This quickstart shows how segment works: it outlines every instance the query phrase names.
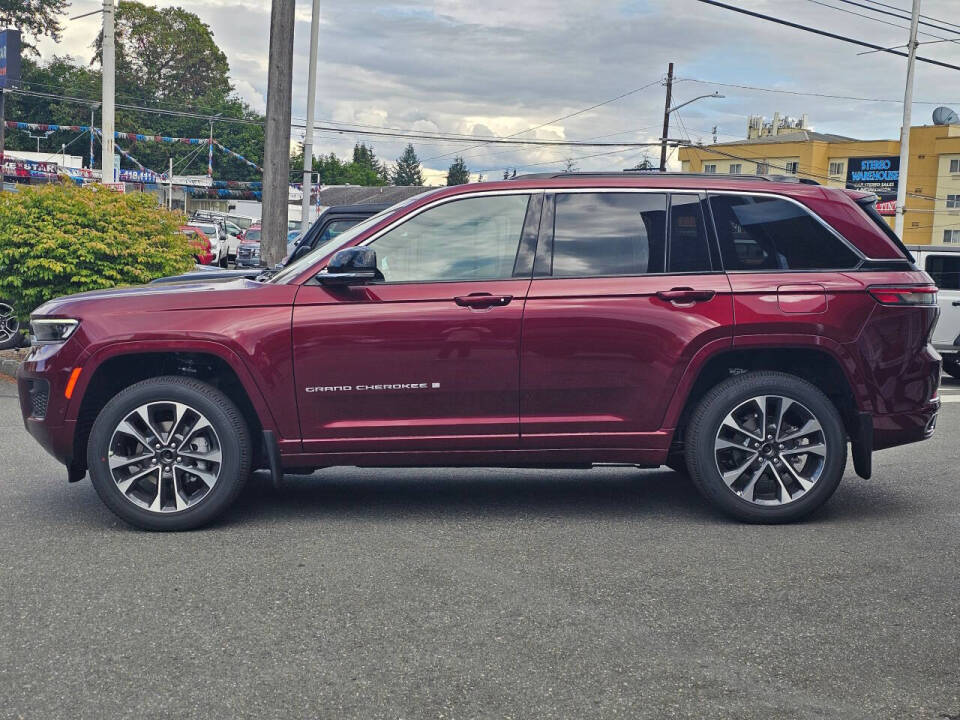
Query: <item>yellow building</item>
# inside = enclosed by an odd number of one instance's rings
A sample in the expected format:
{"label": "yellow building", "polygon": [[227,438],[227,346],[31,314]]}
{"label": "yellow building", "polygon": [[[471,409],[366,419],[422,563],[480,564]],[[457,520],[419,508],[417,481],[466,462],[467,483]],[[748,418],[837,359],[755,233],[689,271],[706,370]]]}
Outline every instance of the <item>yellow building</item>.
{"label": "yellow building", "polygon": [[[899,140],[858,140],[841,136],[803,130],[797,132],[711,145],[679,148],[679,157],[684,172],[775,175],[792,174],[811,178],[825,185],[844,188],[848,182],[881,195],[881,209],[892,226],[894,221],[891,199],[895,196],[899,165]],[[907,197],[903,238],[906,244],[960,244],[960,125],[913,126],[910,131],[910,156],[907,181]]]}

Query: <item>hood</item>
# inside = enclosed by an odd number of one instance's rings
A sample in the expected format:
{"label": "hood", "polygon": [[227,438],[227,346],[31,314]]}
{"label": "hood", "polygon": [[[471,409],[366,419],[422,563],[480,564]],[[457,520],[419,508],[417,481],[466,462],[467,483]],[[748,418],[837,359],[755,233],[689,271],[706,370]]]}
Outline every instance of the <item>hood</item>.
{"label": "hood", "polygon": [[296,291],[278,292],[282,286],[268,285],[244,278],[233,280],[219,280],[172,282],[92,291],[64,296],[44,303],[33,312],[32,316],[56,316],[81,318],[92,313],[100,314],[141,313],[178,310],[197,310],[227,307],[241,308],[263,305],[291,304]]}

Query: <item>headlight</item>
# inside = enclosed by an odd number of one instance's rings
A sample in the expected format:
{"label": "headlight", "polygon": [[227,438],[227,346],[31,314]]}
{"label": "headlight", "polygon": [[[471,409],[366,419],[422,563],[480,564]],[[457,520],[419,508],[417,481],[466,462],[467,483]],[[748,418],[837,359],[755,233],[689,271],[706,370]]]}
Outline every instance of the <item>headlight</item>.
{"label": "headlight", "polygon": [[33,344],[37,345],[58,344],[63,342],[72,335],[78,325],[78,320],[72,319],[32,319],[30,323],[33,337]]}

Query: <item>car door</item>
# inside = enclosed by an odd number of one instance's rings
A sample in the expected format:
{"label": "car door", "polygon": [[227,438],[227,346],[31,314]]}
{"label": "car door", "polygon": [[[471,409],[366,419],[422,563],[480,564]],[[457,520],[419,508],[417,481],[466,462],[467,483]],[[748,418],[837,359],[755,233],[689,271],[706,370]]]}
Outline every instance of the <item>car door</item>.
{"label": "car door", "polygon": [[934,332],[933,341],[935,347],[942,350],[953,348],[960,352],[960,252],[925,252],[923,259],[923,268],[933,279],[939,289],[938,298],[940,313]]}
{"label": "car door", "polygon": [[591,190],[559,192],[546,200],[534,277],[525,307],[521,361],[521,446],[525,448],[584,447],[651,447],[664,439],[657,437],[673,394],[692,356],[709,344],[730,345],[733,323],[730,285],[713,255],[700,194]]}
{"label": "car door", "polygon": [[442,199],[401,219],[365,243],[376,251],[381,280],[366,285],[343,288],[305,284],[298,293],[293,317],[294,367],[305,452],[516,448],[519,434],[519,349],[524,300],[529,286],[542,197],[527,191],[494,193]]}

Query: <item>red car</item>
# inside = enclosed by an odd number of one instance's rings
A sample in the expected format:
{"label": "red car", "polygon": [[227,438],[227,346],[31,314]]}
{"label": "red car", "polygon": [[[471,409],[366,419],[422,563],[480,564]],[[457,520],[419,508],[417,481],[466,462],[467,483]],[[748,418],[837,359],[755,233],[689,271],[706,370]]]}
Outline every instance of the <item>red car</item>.
{"label": "red car", "polygon": [[216,256],[213,250],[210,240],[204,232],[198,228],[187,225],[180,227],[178,232],[188,237],[195,252],[194,257],[197,263],[203,265],[210,265],[216,260]]}
{"label": "red car", "polygon": [[31,317],[36,346],[18,374],[25,427],[79,481],[88,470],[101,499],[124,520],[143,528],[170,530],[201,526],[228,508],[255,467],[274,475],[335,465],[588,467],[595,464],[667,465],[688,474],[718,509],[749,522],[786,522],[807,515],[828,500],[842,478],[849,448],[858,474],[870,477],[872,452],[929,438],[936,424],[941,360],[929,343],[937,317],[937,289],[875,210],[872,194],[767,178],[618,173],[539,176],[432,190],[365,220],[263,282],[245,280],[114,289],[59,298],[42,306]]}

